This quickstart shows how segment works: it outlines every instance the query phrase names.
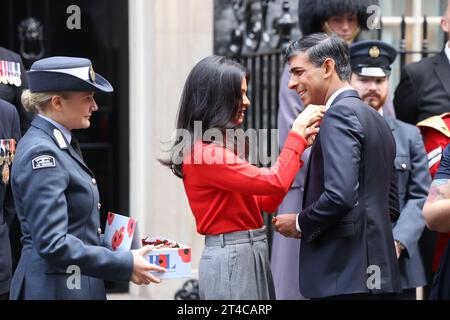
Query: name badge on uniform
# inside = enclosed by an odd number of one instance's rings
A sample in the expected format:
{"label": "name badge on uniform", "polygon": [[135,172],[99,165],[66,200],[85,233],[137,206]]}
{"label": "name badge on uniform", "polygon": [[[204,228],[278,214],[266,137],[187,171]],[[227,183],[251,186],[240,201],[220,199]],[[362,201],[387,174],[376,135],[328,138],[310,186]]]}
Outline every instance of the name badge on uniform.
{"label": "name badge on uniform", "polygon": [[67,145],[62,134],[58,129],[54,129],[53,133],[56,139],[58,144],[61,149],[66,149],[67,147]]}
{"label": "name badge on uniform", "polygon": [[32,164],[33,170],[41,169],[46,168],[56,167],[56,162],[54,157],[46,155],[42,155],[42,156],[37,157],[32,160]]}

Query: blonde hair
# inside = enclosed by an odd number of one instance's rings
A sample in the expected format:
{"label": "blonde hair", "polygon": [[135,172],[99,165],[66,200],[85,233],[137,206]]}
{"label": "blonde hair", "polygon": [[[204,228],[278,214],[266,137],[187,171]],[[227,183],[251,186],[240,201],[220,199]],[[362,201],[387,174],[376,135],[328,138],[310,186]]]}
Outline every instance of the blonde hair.
{"label": "blonde hair", "polygon": [[50,101],[52,100],[53,96],[60,96],[64,98],[64,99],[68,99],[70,95],[68,92],[50,92],[34,93],[27,89],[28,90],[24,90],[21,96],[21,100],[24,107],[27,111],[36,114],[40,111],[46,109]]}

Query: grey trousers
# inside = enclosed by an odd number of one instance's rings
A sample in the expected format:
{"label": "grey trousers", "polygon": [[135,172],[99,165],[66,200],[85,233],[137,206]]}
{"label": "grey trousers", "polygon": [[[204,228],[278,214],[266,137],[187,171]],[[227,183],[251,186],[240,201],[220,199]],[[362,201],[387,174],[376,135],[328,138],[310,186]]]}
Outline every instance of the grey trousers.
{"label": "grey trousers", "polygon": [[200,298],[203,300],[268,300],[275,299],[275,293],[270,266],[268,251],[268,247],[265,227],[254,230],[242,231],[211,236],[211,235],[206,236],[205,241],[205,247],[200,261],[199,272],[199,284]]}

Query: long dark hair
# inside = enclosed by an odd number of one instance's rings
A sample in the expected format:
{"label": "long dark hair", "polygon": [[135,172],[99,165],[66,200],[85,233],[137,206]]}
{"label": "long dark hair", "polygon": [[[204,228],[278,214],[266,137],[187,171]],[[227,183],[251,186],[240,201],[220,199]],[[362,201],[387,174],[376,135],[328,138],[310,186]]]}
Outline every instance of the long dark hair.
{"label": "long dark hair", "polygon": [[[190,140],[188,141],[182,137],[178,137],[173,144],[170,150],[170,160],[158,160],[164,165],[170,168],[176,176],[183,178],[182,165],[182,161],[186,146],[194,147],[196,141],[202,139],[204,132],[210,129],[217,129],[224,133],[228,129],[236,129],[237,127],[234,120],[242,103],[242,81],[244,77],[248,78],[245,68],[238,62],[225,57],[217,56],[210,56],[197,63],[190,73],[186,81],[182,94],[177,117],[177,122],[176,129],[182,129],[189,133]],[[199,120],[202,125],[201,136],[194,136],[194,123]]]}

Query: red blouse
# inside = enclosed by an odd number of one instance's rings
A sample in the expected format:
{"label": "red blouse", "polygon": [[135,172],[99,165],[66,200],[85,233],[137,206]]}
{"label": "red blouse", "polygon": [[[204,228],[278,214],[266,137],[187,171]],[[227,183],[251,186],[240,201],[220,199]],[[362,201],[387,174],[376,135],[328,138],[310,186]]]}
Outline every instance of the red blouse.
{"label": "red blouse", "polygon": [[288,191],[298,171],[303,164],[300,158],[307,145],[306,139],[291,130],[276,163],[270,168],[259,168],[239,158],[230,150],[213,143],[209,144],[199,141],[195,144],[193,156],[189,153],[184,157],[183,172],[183,182],[192,211],[196,220],[197,230],[202,235],[212,235],[261,228],[264,222],[260,211],[275,212]]}

